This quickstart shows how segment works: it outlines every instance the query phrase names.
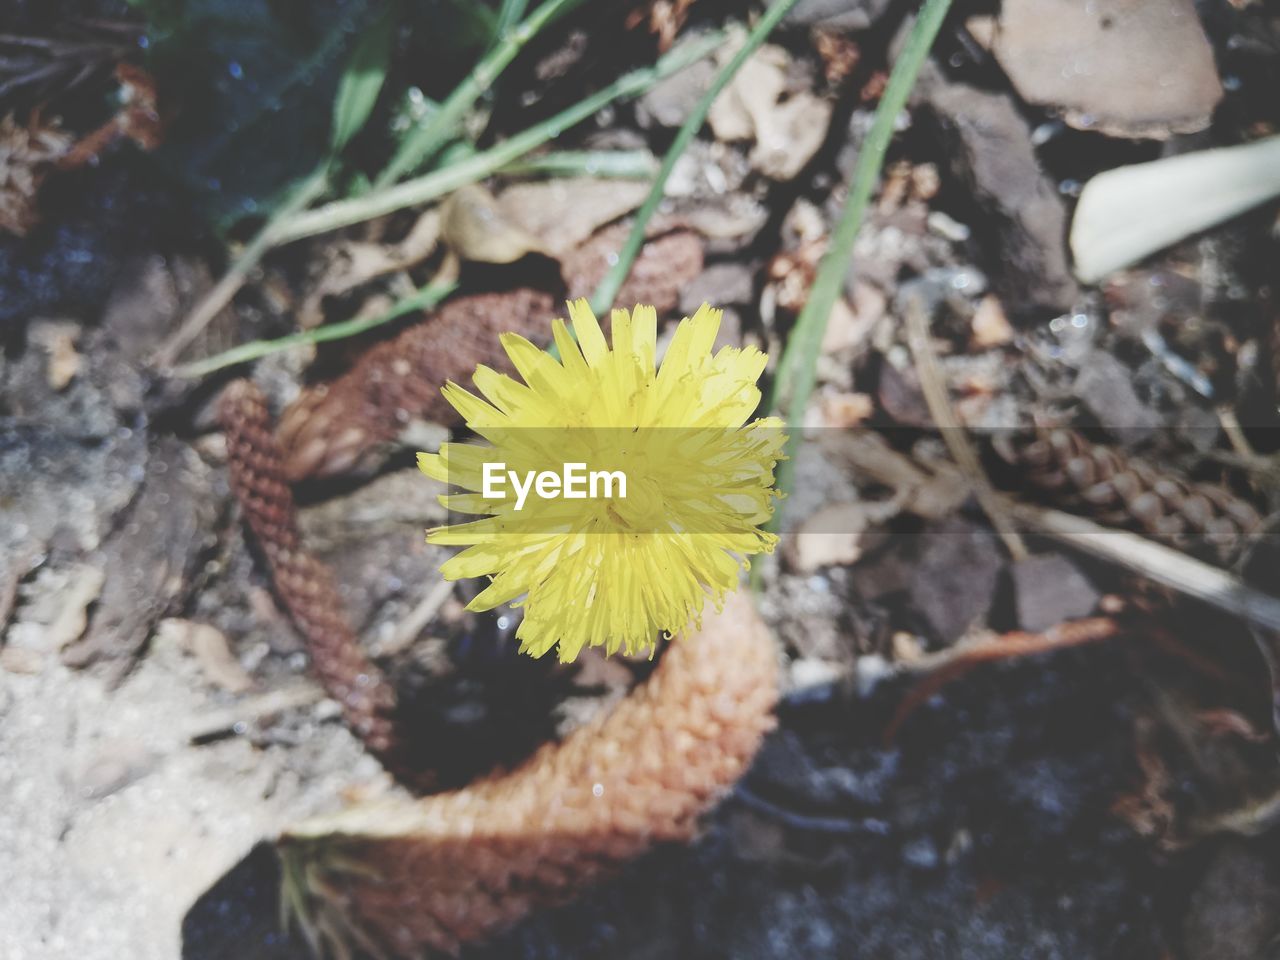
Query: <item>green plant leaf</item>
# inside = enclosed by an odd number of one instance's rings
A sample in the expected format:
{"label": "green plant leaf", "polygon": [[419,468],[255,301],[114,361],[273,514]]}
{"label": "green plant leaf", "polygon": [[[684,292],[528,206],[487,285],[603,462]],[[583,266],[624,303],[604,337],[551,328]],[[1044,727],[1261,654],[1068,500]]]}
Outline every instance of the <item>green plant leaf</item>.
{"label": "green plant leaf", "polygon": [[335,99],[331,138],[332,154],[338,154],[363,127],[369,118],[385,80],[389,67],[397,18],[397,6],[392,2],[367,29],[356,45],[339,83]]}

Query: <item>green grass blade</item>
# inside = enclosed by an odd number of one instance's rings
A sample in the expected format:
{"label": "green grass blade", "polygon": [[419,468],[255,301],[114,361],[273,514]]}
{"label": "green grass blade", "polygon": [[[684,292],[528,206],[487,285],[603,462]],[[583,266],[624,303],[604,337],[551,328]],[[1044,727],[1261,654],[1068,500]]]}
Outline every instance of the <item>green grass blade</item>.
{"label": "green grass blade", "polygon": [[403,141],[388,165],[375,180],[375,188],[387,187],[429,160],[454,136],[466,114],[526,44],[548,23],[582,0],[547,0],[515,29],[498,32],[492,48],[430,118]]}
{"label": "green grass blade", "polygon": [[174,375],[189,378],[200,377],[221,369],[260,358],[276,352],[300,345],[321,343],[351,337],[390,322],[413,311],[431,309],[455,289],[456,284],[452,281],[429,284],[399,301],[384,313],[365,318],[358,318],[322,326],[271,340],[251,341],[205,359],[180,366],[174,370]]}
{"label": "green grass blade", "polygon": [[358,223],[436,199],[464,185],[475,182],[494,173],[589,117],[615,100],[640,94],[662,79],[702,58],[723,41],[723,34],[716,33],[675,49],[658,60],[654,66],[633,71],[561,112],[489,149],[437,171],[352,199],[336,201],[296,216],[282,226],[274,240],[281,244]]}
{"label": "green grass blade", "polygon": [[775,0],[751,32],[743,46],[719,72],[682,125],[664,157],[649,193],[637,214],[633,228],[618,255],[618,260],[598,286],[590,300],[593,311],[598,314],[610,309],[642,245],[647,224],[663,199],[667,181],[676,164],[704,123],[714,101],[749,57],[755,52],[797,0]]}
{"label": "green grass blade", "polygon": [[612,151],[556,151],[525,158],[504,166],[500,172],[505,175],[537,175],[555,177],[586,176],[621,179],[646,179],[655,175],[656,163],[654,156],[647,150]]}
{"label": "green grass blade", "polygon": [[398,10],[397,3],[389,3],[384,11],[377,17],[357,43],[340,80],[335,99],[330,144],[332,154],[337,155],[364,126],[371,114],[386,77],[390,62]]}
{"label": "green grass blade", "polygon": [[[811,290],[783,351],[766,407],[770,410],[778,409],[786,397],[785,418],[791,429],[787,452],[790,458],[779,463],[778,488],[786,495],[794,483],[795,459],[804,412],[816,382],[817,359],[830,314],[843,283],[854,246],[871,195],[877,183],[894,130],[896,118],[900,114],[950,6],[952,0],[925,0],[904,48],[895,63],[854,170],[851,186],[829,247],[820,264]],[[774,515],[774,528],[779,520],[780,511]]]}

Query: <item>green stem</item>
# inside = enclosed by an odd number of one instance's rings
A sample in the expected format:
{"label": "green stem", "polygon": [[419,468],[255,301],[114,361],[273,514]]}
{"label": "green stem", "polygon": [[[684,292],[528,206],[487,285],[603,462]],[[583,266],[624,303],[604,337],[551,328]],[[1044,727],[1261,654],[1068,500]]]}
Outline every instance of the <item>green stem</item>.
{"label": "green stem", "polygon": [[586,176],[625,179],[647,179],[653,176],[655,171],[655,158],[648,150],[628,150],[624,151],[555,151],[524,158],[502,168],[501,173],[505,175],[541,175],[555,177]]}
{"label": "green stem", "polygon": [[279,235],[295,215],[328,190],[331,161],[327,158],[291,192],[288,198],[277,207],[268,221],[257,233],[223,276],[195,306],[178,329],[168,337],[154,356],[153,363],[162,370],[171,366],[186,347],[233,298],[265,254],[280,242]]}
{"label": "green stem", "polygon": [[180,366],[173,371],[176,376],[192,378],[200,377],[221,369],[260,358],[269,354],[300,345],[320,343],[354,336],[387,323],[413,311],[431,309],[456,288],[453,281],[431,282],[409,296],[397,302],[385,313],[326,325],[271,340],[251,341],[205,359]]}
{"label": "green stem", "polygon": [[704,123],[713,103],[744,63],[759,47],[797,0],[775,0],[751,32],[744,44],[715,77],[682,125],[664,157],[650,191],[638,212],[632,229],[618,255],[618,259],[596,289],[590,301],[593,311],[598,315],[611,307],[643,243],[648,222],[664,198],[665,186],[676,164]]}
{"label": "green stem", "polygon": [[431,116],[428,120],[403,142],[388,165],[374,181],[375,188],[385,188],[433,157],[448,140],[453,137],[463,118],[526,44],[548,23],[580,0],[547,0],[514,30],[500,32],[493,48],[485,54],[470,73]]}
{"label": "green stem", "polygon": [[[785,419],[792,427],[786,450],[790,458],[779,463],[778,488],[786,494],[792,489],[802,418],[815,385],[817,360],[829,317],[845,277],[855,241],[894,132],[895,121],[902,110],[950,6],[952,0],[925,0],[909,37],[893,69],[856,164],[849,193],[829,247],[820,264],[810,293],[780,358],[777,375],[766,406],[770,410],[777,409],[789,390]],[[771,524],[776,528],[780,510]]]}
{"label": "green stem", "polygon": [[334,202],[293,217],[275,238],[281,244],[355,224],[436,199],[464,185],[483,179],[585,119],[616,99],[636,95],[709,53],[724,38],[717,33],[672,50],[653,66],[631,72],[571,107],[491,148],[443,169],[358,197]]}

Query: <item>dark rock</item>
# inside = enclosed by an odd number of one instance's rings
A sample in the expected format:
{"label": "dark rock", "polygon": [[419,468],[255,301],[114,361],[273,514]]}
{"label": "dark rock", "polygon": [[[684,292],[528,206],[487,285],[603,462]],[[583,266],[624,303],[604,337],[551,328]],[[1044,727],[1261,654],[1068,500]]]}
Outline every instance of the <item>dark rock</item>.
{"label": "dark rock", "polygon": [[922,557],[915,569],[910,588],[911,605],[936,637],[944,643],[951,643],[984,619],[990,607],[1004,561],[995,537],[985,529],[958,518],[952,518],[934,525],[922,535]]}
{"label": "dark rock", "polygon": [[986,248],[991,259],[982,265],[990,274],[994,287],[1013,316],[1066,312],[1074,301],[1079,290],[1070,270],[1066,244],[1067,220],[1064,204],[1049,177],[1041,169],[1032,146],[1030,128],[1010,96],[944,81],[936,70],[928,72],[921,87],[947,139],[946,152],[952,159],[952,171],[989,219],[986,224],[974,224],[976,234],[990,233]]}
{"label": "dark rock", "polygon": [[1031,632],[1041,632],[1066,620],[1088,616],[1095,608],[1100,594],[1069,559],[1059,554],[1041,554],[1029,558],[1012,566],[1011,571],[1014,586],[1018,624],[1021,629]]}
{"label": "dark rock", "polygon": [[1280,872],[1274,852],[1269,856],[1264,843],[1229,841],[1217,854],[1191,898],[1185,924],[1186,960],[1260,960],[1277,955],[1267,951],[1269,945],[1273,950],[1280,933]]}
{"label": "dark rock", "polygon": [[216,515],[215,503],[209,497],[208,469],[186,444],[171,438],[161,441],[147,463],[144,485],[121,523],[103,545],[98,563],[107,573],[103,591],[84,639],[64,651],[64,661],[76,667],[103,660],[112,680],[120,680],[143,647],[156,621],[166,614],[186,592],[199,554],[210,546]]}

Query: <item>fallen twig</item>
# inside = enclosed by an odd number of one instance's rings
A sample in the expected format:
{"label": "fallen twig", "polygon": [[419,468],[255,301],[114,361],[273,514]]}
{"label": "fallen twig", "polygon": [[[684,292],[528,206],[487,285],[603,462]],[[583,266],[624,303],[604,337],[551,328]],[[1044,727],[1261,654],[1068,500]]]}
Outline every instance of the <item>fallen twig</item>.
{"label": "fallen twig", "polygon": [[905,299],[905,319],[908,342],[914,359],[922,391],[934,423],[939,428],[952,457],[972,487],[975,497],[1015,561],[1020,561],[1028,557],[1028,552],[1007,511],[997,495],[961,425],[952,410],[945,381],[931,340],[928,315],[921,295],[917,292]]}
{"label": "fallen twig", "polygon": [[951,648],[945,662],[936,668],[906,694],[883,733],[884,745],[890,744],[905,721],[914,711],[950,682],[966,674],[982,663],[1031,655],[1113,638],[1120,633],[1120,627],[1113,619],[1104,617],[1065,622],[1041,634],[1013,632],[975,643]]}

